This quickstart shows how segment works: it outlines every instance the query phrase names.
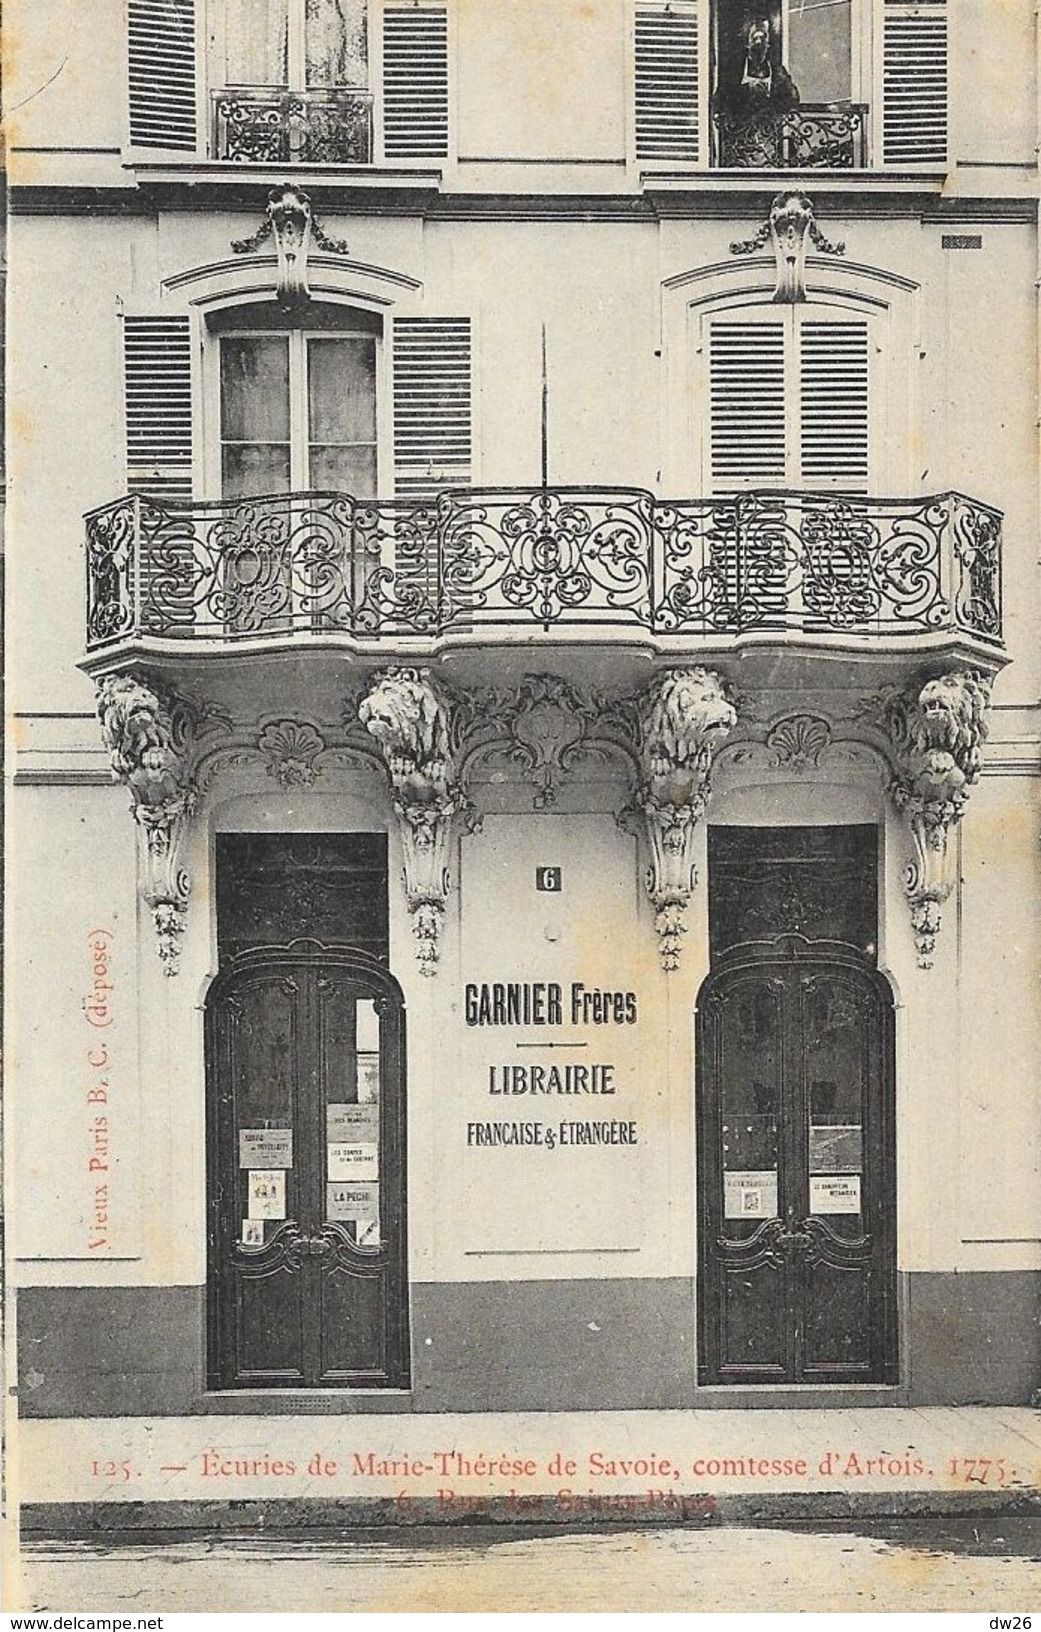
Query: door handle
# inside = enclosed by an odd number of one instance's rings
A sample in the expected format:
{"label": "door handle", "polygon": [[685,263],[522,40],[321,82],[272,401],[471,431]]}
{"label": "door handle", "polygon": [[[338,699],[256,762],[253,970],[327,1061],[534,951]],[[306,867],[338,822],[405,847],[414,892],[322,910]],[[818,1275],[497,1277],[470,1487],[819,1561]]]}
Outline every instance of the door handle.
{"label": "door handle", "polygon": [[329,1249],[330,1243],[326,1237],[320,1234],[304,1237],[304,1249],[308,1256],[315,1257],[323,1256]]}

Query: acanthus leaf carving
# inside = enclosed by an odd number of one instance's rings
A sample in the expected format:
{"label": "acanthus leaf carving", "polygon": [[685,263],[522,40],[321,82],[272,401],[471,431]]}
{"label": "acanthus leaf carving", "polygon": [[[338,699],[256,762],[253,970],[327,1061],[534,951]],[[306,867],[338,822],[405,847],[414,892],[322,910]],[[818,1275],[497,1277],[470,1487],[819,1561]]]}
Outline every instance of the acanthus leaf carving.
{"label": "acanthus leaf carving", "polygon": [[197,719],[191,705],[143,679],[128,675],[107,676],[97,683],[97,709],[114,777],[130,790],[132,814],[145,835],[146,866],[141,892],[152,912],[159,956],[168,977],[177,974],[191,884],[183,859],[183,847],[198,798],[192,774],[192,749]]}
{"label": "acanthus leaf carving", "polygon": [[638,714],[641,775],[637,798],[645,820],[652,857],[647,887],[654,910],[663,968],[668,971],[678,968],[681,940],[686,931],[686,910],[695,882],[693,851],[695,830],[709,799],[712,758],[736,723],[737,713],[721,677],[714,671],[698,668],[668,670],[656,677],[639,702]]}
{"label": "acanthus leaf carving", "polygon": [[403,848],[406,899],[412,919],[418,962],[423,975],[435,975],[439,958],[441,930],[450,886],[448,859],[454,819],[469,816],[472,809],[457,776],[452,749],[451,704],[424,668],[392,667],[377,674],[357,705],[359,719],[379,747],[390,778],[393,805]]}
{"label": "acanthus leaf carving", "polygon": [[991,687],[990,679],[977,671],[958,670],[932,679],[884,699],[881,719],[893,753],[894,771],[889,790],[892,801],[908,822],[915,853],[905,872],[906,889],[920,968],[931,968],[943,907],[954,886],[951,834],[965,812],[970,789],[980,775]]}
{"label": "acanthus leaf carving", "polygon": [[453,740],[459,751],[460,768],[471,766],[476,759],[489,763],[505,761],[519,767],[521,775],[532,784],[532,808],[538,812],[556,807],[563,786],[579,762],[607,758],[608,745],[596,739],[600,713],[599,700],[578,690],[565,679],[550,673],[526,673],[515,689],[461,694],[453,719]]}

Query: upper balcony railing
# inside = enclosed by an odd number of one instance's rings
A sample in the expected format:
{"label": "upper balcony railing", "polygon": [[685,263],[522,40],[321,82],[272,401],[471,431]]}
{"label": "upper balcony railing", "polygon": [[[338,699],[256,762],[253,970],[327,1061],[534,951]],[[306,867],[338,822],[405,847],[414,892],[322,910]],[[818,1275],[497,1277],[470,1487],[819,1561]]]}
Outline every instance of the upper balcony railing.
{"label": "upper balcony railing", "polygon": [[304,493],[176,507],[133,495],[87,515],[87,642],[90,653],[136,641],[225,647],[344,637],[361,646],[508,630],[515,636],[612,632],[715,641],[750,631],[905,642],[946,633],[1000,645],[1001,512],[955,492],[900,501],[825,493],[762,491],[668,502],[639,489],[448,490],[427,504]]}
{"label": "upper balcony railing", "polygon": [[713,112],[718,165],[724,168],[837,169],[863,168],[867,162],[867,126],[869,109],[865,104],[803,105],[781,112],[764,112],[736,115],[717,110]]}
{"label": "upper balcony railing", "polygon": [[373,93],[362,89],[327,89],[296,92],[278,88],[239,87],[213,93],[213,151],[217,159],[252,163],[292,163],[369,165],[372,161]]}

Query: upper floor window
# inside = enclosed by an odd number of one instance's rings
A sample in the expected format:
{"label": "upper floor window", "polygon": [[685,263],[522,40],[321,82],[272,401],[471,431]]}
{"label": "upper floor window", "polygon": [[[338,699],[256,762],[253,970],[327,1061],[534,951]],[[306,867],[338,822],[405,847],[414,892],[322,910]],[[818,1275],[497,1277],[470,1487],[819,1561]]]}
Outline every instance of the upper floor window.
{"label": "upper floor window", "polygon": [[368,88],[367,0],[222,0],[214,31],[220,42],[215,51],[217,87],[213,90],[215,156],[233,159],[348,163],[372,161],[372,98]]}
{"label": "upper floor window", "polygon": [[670,165],[773,169],[852,169],[872,165],[943,168],[947,161],[947,0],[635,0],[635,153],[638,161]]}
{"label": "upper floor window", "polygon": [[128,0],[129,129],[131,146],[246,162],[350,165],[446,159],[449,151],[448,9],[438,0],[149,0]]}
{"label": "upper floor window", "polygon": [[223,83],[227,86],[283,87],[299,91],[319,88],[368,87],[367,0],[225,0],[220,21],[223,27]]}
{"label": "upper floor window", "polygon": [[715,87],[713,101],[714,138],[719,163],[724,166],[793,168],[862,166],[865,162],[868,106],[854,97],[852,0],[745,0],[715,0],[714,15]]}

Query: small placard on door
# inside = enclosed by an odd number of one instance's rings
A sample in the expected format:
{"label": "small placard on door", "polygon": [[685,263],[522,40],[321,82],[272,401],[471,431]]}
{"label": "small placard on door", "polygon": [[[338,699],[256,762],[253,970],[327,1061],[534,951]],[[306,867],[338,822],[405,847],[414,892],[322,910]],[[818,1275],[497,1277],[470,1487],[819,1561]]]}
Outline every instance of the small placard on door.
{"label": "small placard on door", "polygon": [[292,1130],[280,1128],[244,1128],[239,1130],[239,1168],[258,1169],[292,1168],[292,1156]]}
{"label": "small placard on door", "polygon": [[252,1220],[274,1219],[281,1220],[286,1219],[286,1175],[284,1170],[250,1170],[248,1177],[248,1217]]}
{"label": "small placard on door", "polygon": [[771,1218],[777,1216],[777,1175],[776,1170],[724,1172],[724,1217],[728,1219],[753,1218]]}
{"label": "small placard on door", "polygon": [[861,1179],[859,1174],[839,1175],[810,1175],[810,1214],[859,1214],[861,1207]]}
{"label": "small placard on door", "polygon": [[374,1182],[352,1185],[329,1183],[327,1187],[326,1200],[326,1215],[329,1220],[346,1222],[355,1225],[354,1237],[357,1245],[376,1246],[380,1245],[379,1226],[379,1188]]}
{"label": "small placard on door", "polygon": [[326,1117],[327,1139],[329,1145],[359,1142],[377,1142],[379,1134],[379,1107],[374,1103],[369,1102],[360,1104],[350,1103],[331,1103],[327,1106]]}
{"label": "small placard on door", "polygon": [[370,1143],[355,1144],[337,1143],[328,1145],[328,1171],[327,1176],[329,1181],[362,1181],[378,1179],[378,1145]]}

